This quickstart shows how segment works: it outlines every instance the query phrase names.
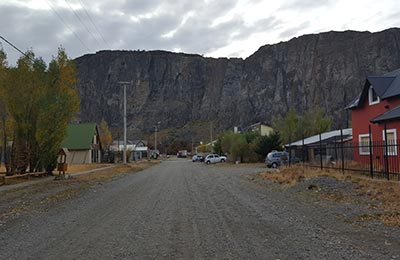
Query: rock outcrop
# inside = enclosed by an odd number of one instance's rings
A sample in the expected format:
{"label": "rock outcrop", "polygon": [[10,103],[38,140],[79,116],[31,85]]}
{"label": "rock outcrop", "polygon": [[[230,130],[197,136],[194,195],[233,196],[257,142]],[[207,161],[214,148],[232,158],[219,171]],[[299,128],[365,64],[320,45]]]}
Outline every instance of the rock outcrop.
{"label": "rock outcrop", "polygon": [[341,32],[329,32],[298,37],[286,42],[270,45],[265,45],[245,60],[234,58],[208,58],[197,55],[159,51],[102,51],[77,58],[78,78],[77,86],[81,97],[81,108],[79,116],[82,121],[99,121],[104,117],[111,127],[122,127],[122,86],[117,82],[126,81],[133,82],[127,88],[127,115],[129,131],[133,134],[152,132],[154,123],[160,122],[160,128],[181,128],[193,122],[213,122],[214,130],[221,130],[239,126],[244,126],[260,121],[271,124],[274,117],[285,114],[292,106],[300,113],[316,107],[323,107],[334,122],[333,128],[346,127],[349,121],[348,114],[343,108],[360,92],[367,75],[381,74],[400,67],[400,29],[394,28],[377,33],[349,31]]}

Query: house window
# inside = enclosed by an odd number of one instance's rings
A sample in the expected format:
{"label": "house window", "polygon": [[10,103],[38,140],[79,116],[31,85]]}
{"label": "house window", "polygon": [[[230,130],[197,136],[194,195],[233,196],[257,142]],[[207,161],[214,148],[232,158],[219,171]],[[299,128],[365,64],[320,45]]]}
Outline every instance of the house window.
{"label": "house window", "polygon": [[377,95],[375,91],[372,86],[369,89],[369,105],[373,105],[376,104],[380,102],[380,99]]}
{"label": "house window", "polygon": [[363,134],[359,135],[359,151],[360,155],[369,155],[370,153],[370,139],[368,134]]}
{"label": "house window", "polygon": [[[392,155],[393,156],[397,155],[397,144],[396,142],[397,138],[396,129],[388,129],[386,134],[387,138],[387,143],[388,155]],[[382,131],[383,135],[383,139],[385,142],[385,130]]]}

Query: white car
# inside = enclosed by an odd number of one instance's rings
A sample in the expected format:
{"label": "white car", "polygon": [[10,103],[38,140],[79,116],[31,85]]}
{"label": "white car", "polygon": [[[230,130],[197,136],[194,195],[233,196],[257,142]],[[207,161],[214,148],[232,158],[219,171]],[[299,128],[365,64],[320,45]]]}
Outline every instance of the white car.
{"label": "white car", "polygon": [[222,156],[215,154],[210,154],[205,157],[204,162],[207,164],[215,163],[224,162],[228,159],[227,158],[226,156]]}

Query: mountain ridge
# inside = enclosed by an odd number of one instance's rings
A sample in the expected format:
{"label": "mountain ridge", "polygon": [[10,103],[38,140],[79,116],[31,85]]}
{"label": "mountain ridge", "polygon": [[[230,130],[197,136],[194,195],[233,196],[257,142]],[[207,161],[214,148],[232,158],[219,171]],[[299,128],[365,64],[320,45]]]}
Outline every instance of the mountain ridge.
{"label": "mountain ridge", "polygon": [[[333,120],[333,128],[347,127],[349,123],[349,114],[343,109],[359,92],[367,75],[379,75],[400,67],[400,28],[391,28],[377,33],[350,31],[339,32],[333,31],[296,37],[286,42],[264,45],[246,59],[238,58],[220,58],[204,57],[198,54],[177,53],[159,50],[151,51],[100,51],[95,54],[88,54],[75,59],[78,75],[77,86],[81,99],[81,109],[78,116],[82,121],[92,121],[99,122],[104,117],[111,127],[118,128],[122,126],[122,91],[118,81],[133,81],[133,85],[127,87],[128,121],[129,133],[133,135],[150,134],[155,123],[160,122],[160,129],[183,128],[193,122],[212,122],[214,132],[230,129],[234,126],[245,126],[259,121],[272,124],[273,118],[279,115],[284,115],[292,106],[301,114],[310,109],[322,106]],[[196,139],[200,138],[198,129],[188,129],[182,136],[186,139],[194,135]]]}

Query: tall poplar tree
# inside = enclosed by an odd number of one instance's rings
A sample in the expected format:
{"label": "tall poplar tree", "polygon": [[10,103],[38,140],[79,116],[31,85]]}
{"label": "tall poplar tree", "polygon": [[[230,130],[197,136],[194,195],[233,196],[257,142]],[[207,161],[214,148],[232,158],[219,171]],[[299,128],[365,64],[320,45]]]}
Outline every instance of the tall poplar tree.
{"label": "tall poplar tree", "polygon": [[76,70],[74,64],[68,57],[64,49],[60,48],[57,56],[50,62],[47,74],[47,82],[44,93],[39,104],[39,115],[37,123],[36,139],[38,144],[39,158],[38,167],[44,167],[48,172],[52,171],[55,167],[58,152],[65,137],[66,133],[67,124],[73,117],[79,108],[79,99],[77,91],[74,87],[76,82]]}

